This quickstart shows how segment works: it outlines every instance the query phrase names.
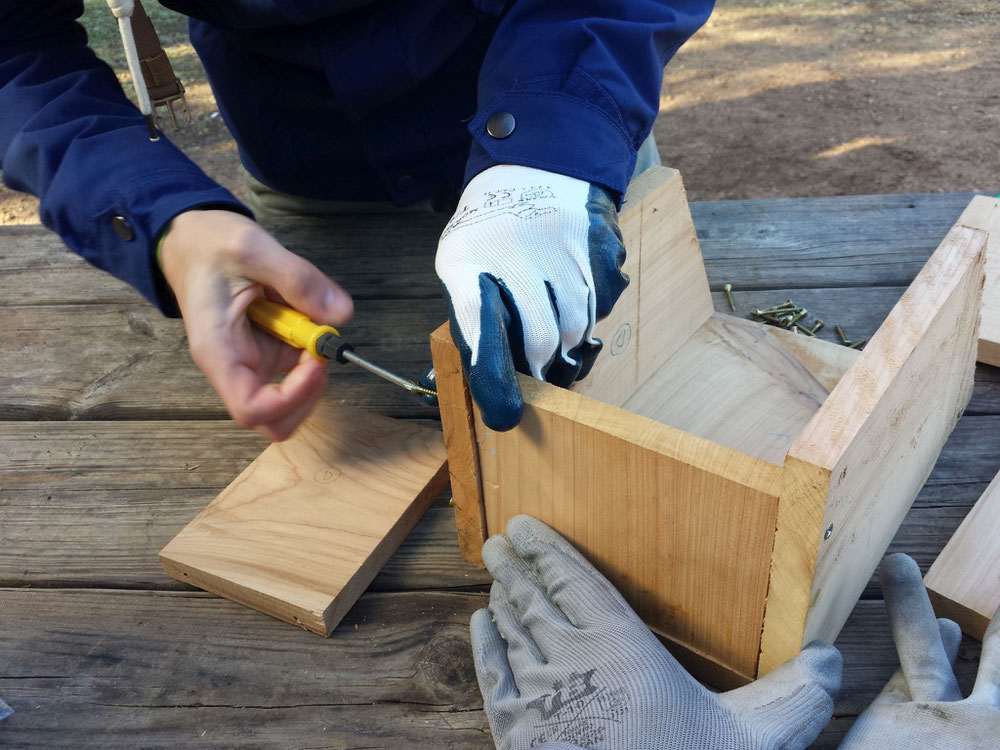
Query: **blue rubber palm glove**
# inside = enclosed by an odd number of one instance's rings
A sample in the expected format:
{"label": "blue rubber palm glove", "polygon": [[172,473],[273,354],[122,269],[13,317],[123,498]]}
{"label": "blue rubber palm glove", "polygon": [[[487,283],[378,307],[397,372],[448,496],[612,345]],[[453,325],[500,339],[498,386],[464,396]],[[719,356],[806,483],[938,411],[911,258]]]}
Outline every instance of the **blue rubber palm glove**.
{"label": "blue rubber palm glove", "polygon": [[608,314],[629,281],[620,270],[626,255],[612,197],[602,188],[574,178],[528,167],[500,165],[480,173],[466,187],[456,212],[441,235],[435,265],[449,299],[452,337],[459,349],[470,389],[488,428],[507,431],[520,421],[523,405],[515,370],[565,388],[586,375],[602,346],[593,336],[594,323]]}

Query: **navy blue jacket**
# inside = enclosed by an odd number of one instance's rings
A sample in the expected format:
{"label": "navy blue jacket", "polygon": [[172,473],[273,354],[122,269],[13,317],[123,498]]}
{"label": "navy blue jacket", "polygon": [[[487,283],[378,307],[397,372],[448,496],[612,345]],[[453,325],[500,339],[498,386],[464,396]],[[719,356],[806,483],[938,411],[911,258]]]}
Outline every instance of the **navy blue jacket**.
{"label": "navy blue jacket", "polygon": [[[607,187],[619,200],[631,175],[637,148],[648,134],[658,110],[663,65],[709,16],[714,0],[163,0],[163,4],[189,16],[191,40],[203,61],[223,117],[236,139],[244,165],[257,179],[279,190],[309,197],[354,200],[390,200],[402,205],[438,195],[453,195],[478,172],[500,163],[530,166],[574,176]],[[40,196],[41,221],[88,261],[129,282],[169,315],[177,311],[150,251],[173,216],[190,208],[214,206],[250,213],[164,138],[151,144],[140,115],[124,95],[113,72],[92,53],[77,19],[83,12],[83,0],[0,0],[0,162],[5,185]],[[486,122],[497,111],[513,114],[516,127],[507,138],[488,135]],[[116,232],[111,218],[124,216],[132,231]]]}

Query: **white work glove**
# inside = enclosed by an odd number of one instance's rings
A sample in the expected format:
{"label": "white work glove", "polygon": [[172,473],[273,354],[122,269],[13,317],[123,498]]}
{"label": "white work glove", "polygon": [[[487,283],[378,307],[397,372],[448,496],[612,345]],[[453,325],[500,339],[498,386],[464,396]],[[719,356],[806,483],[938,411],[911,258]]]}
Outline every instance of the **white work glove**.
{"label": "white work glove", "polygon": [[950,620],[936,620],[917,563],[905,554],[887,556],[882,564],[881,579],[890,625],[901,666],[869,708],[862,714],[840,745],[840,750],[980,750],[1000,747],[1000,616],[994,615],[985,635],[977,679],[970,697],[963,700],[952,667],[961,639],[960,628]]}
{"label": "white work glove", "polygon": [[496,746],[501,750],[588,748],[614,750],[800,750],[810,744],[829,721],[841,675],[841,654],[833,647],[816,641],[781,667],[755,683],[724,694],[710,692],[687,673],[634,613],[611,584],[562,537],[538,520],[522,514],[509,521],[505,535],[491,537],[483,547],[483,560],[495,579],[488,608],[473,613],[471,635],[477,677]]}
{"label": "white work glove", "polygon": [[526,167],[500,164],[479,174],[466,186],[456,212],[441,235],[435,265],[450,302],[451,333],[459,350],[472,395],[480,407],[484,422],[490,429],[507,430],[519,423],[523,406],[515,370],[564,387],[587,375],[602,345],[592,334],[595,321],[607,315],[629,281],[620,270],[626,256],[612,199],[603,188],[566,176]]}

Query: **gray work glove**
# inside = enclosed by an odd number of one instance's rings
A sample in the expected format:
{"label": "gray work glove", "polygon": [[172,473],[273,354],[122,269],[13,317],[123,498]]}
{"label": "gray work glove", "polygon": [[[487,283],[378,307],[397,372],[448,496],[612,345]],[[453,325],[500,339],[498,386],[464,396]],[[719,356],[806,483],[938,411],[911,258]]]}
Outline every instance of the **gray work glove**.
{"label": "gray work glove", "polygon": [[609,582],[565,540],[537,519],[519,515],[508,523],[505,536],[492,536],[483,547],[483,560],[494,577],[489,608],[473,613],[471,629],[475,666],[494,740],[500,750],[591,748],[622,750],[681,748],[685,750],[797,750],[808,746],[830,719],[841,672],[840,652],[818,641],[760,681],[725,694],[714,694],[693,679],[657,640]]}
{"label": "gray work glove", "polygon": [[857,721],[840,746],[840,750],[980,750],[1000,747],[1000,616],[994,615],[985,635],[979,670],[972,694],[963,701],[952,667],[962,637],[958,626],[950,620],[936,620],[917,564],[907,555],[895,554],[884,558],[881,577],[890,625],[901,666],[872,704]]}

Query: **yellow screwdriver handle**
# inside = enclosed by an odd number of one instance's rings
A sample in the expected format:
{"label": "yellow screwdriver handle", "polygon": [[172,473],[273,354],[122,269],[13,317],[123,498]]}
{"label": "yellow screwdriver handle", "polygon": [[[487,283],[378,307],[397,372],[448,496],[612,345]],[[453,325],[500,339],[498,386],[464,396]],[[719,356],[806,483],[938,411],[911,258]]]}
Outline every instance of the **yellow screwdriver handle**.
{"label": "yellow screwdriver handle", "polygon": [[258,297],[248,307],[247,314],[251,321],[261,328],[290,345],[300,349],[306,349],[310,354],[318,359],[325,359],[317,350],[317,344],[321,337],[329,333],[340,338],[338,330],[328,325],[316,324],[307,316],[284,305]]}

